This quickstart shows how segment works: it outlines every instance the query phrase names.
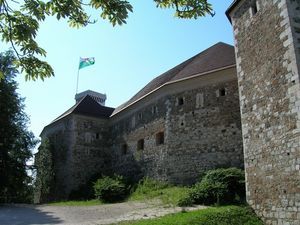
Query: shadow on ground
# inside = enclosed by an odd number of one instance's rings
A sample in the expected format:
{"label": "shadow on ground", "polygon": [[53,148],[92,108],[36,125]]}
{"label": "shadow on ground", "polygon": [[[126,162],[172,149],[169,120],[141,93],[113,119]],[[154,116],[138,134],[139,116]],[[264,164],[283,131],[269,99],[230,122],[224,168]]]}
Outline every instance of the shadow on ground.
{"label": "shadow on ground", "polygon": [[56,217],[51,214],[53,213],[39,210],[38,208],[32,205],[0,205],[0,224],[3,225],[21,225],[52,224],[59,224],[63,222],[63,221]]}

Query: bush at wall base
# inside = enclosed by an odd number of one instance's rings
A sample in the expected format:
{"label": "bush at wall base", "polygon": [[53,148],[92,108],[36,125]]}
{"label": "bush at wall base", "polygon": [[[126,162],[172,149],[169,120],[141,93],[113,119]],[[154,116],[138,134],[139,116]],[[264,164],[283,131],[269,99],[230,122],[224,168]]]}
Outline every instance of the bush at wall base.
{"label": "bush at wall base", "polygon": [[240,169],[236,168],[229,168],[225,169],[217,169],[208,171],[205,175],[200,182],[196,183],[187,196],[179,201],[179,206],[185,206],[193,204],[198,204],[211,205],[216,204],[221,205],[228,204],[243,203],[245,200],[245,182],[244,171]]}
{"label": "bush at wall base", "polygon": [[128,193],[128,189],[123,177],[118,175],[115,175],[112,177],[105,176],[99,179],[95,182],[93,188],[94,186],[95,197],[104,202],[117,202],[121,201],[125,199]]}

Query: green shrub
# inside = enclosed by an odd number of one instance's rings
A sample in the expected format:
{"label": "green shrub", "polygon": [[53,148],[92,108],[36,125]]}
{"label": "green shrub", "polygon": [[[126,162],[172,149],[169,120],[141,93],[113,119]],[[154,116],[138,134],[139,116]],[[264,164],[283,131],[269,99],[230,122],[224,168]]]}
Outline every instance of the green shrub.
{"label": "green shrub", "polygon": [[197,204],[203,204],[207,205],[218,204],[224,204],[241,203],[245,201],[245,184],[244,171],[240,169],[234,168],[230,168],[226,169],[219,169],[208,171],[201,181],[195,184],[187,196],[179,201],[179,205],[184,206],[190,205],[194,203]]}
{"label": "green shrub", "polygon": [[170,186],[168,183],[152,179],[153,178],[146,177],[141,180],[140,180],[135,188],[134,192],[137,194],[147,194],[151,192],[161,190],[169,187]]}
{"label": "green shrub", "polygon": [[126,185],[122,176],[115,175],[112,177],[105,176],[99,179],[95,182],[94,187],[95,197],[104,202],[117,202],[122,200],[127,196],[128,190],[127,186]]}
{"label": "green shrub", "polygon": [[80,201],[92,200],[95,196],[94,187],[93,187],[96,181],[103,176],[101,173],[95,173],[89,178],[87,182],[81,185],[76,189],[71,191],[71,192],[69,195],[67,200]]}
{"label": "green shrub", "polygon": [[194,204],[194,201],[193,196],[190,190],[189,190],[186,195],[185,195],[177,201],[177,205],[181,207],[188,206],[190,206]]}

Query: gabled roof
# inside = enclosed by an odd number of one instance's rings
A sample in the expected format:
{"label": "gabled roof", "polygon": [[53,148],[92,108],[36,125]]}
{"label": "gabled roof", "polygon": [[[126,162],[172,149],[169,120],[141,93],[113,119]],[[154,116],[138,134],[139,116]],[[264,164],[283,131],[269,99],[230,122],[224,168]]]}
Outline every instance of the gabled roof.
{"label": "gabled roof", "polygon": [[67,116],[67,115],[74,114],[89,116],[101,118],[107,118],[111,115],[114,110],[114,108],[103,106],[96,102],[91,96],[87,95],[73,106],[61,115],[51,122],[48,126],[61,119]]}
{"label": "gabled roof", "polygon": [[198,54],[157,77],[150,82],[128,101],[123,104],[115,109],[112,115],[114,115],[118,113],[124,109],[152,91],[168,83],[180,80],[186,78],[191,77],[195,75],[227,67],[235,64],[235,58],[234,47],[224,43],[220,42]]}

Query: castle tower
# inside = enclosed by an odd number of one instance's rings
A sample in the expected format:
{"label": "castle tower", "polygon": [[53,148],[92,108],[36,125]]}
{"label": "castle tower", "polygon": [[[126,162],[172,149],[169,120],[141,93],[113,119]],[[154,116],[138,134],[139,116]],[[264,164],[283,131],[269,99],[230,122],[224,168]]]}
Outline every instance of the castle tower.
{"label": "castle tower", "polygon": [[239,87],[240,103],[243,137],[246,178],[247,201],[257,213],[268,224],[276,224],[300,225],[300,94],[299,71],[300,35],[300,1],[290,0],[235,0],[227,11],[227,15],[231,20],[234,30],[237,71]]}
{"label": "castle tower", "polygon": [[105,94],[99,93],[94,91],[89,90],[82,92],[75,95],[76,104],[78,102],[86,96],[88,95],[94,99],[94,100],[100,104],[100,105],[105,106],[105,102],[107,97],[106,96]]}

